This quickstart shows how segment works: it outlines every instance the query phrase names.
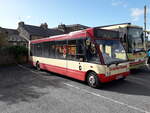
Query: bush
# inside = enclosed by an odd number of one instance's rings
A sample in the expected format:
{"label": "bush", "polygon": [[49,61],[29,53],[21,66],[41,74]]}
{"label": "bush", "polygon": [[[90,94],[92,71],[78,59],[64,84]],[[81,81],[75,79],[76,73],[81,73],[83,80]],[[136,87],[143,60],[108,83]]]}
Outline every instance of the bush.
{"label": "bush", "polygon": [[21,56],[28,56],[28,49],[26,47],[22,46],[9,46],[11,47],[7,47],[7,48],[10,54],[11,53],[12,54],[17,58]]}
{"label": "bush", "polygon": [[19,63],[26,62],[27,62],[28,58],[28,49],[26,47],[22,46],[7,46],[9,47],[4,47],[0,48],[0,53],[4,56],[14,56],[14,60]]}

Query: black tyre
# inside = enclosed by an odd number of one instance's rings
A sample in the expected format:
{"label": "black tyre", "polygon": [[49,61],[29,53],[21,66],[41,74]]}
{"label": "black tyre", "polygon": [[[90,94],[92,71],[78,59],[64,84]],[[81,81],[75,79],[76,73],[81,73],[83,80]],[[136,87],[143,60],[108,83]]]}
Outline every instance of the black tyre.
{"label": "black tyre", "polygon": [[149,56],[147,63],[148,64],[150,64],[150,58]]}
{"label": "black tyre", "polygon": [[94,88],[96,88],[100,87],[100,82],[98,77],[96,73],[94,72],[90,72],[87,77],[87,81],[88,85]]}
{"label": "black tyre", "polygon": [[150,70],[150,57],[148,57],[147,64],[146,65],[146,69],[149,70]]}
{"label": "black tyre", "polygon": [[148,71],[149,70],[150,70],[150,63],[146,65]]}
{"label": "black tyre", "polygon": [[36,68],[39,72],[41,70],[39,62],[37,62],[36,64]]}

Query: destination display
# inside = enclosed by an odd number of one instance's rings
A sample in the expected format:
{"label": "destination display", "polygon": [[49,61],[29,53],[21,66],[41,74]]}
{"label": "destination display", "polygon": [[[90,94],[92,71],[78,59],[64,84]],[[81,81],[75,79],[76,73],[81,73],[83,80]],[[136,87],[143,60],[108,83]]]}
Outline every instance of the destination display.
{"label": "destination display", "polygon": [[108,30],[100,29],[96,28],[94,31],[94,34],[96,38],[107,38],[108,40],[108,38],[112,39],[117,38],[118,40],[119,36],[119,32],[117,31]]}

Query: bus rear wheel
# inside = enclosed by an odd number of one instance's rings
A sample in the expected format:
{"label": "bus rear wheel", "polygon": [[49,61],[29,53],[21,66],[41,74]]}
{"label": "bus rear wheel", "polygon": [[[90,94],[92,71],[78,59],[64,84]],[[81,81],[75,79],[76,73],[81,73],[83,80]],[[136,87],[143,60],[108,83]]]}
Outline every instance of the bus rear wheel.
{"label": "bus rear wheel", "polygon": [[41,70],[39,62],[37,62],[36,64],[36,68],[39,72]]}
{"label": "bus rear wheel", "polygon": [[94,72],[90,72],[89,74],[88,72],[87,81],[87,82],[90,87],[97,88],[100,86],[100,82],[98,77],[96,73]]}

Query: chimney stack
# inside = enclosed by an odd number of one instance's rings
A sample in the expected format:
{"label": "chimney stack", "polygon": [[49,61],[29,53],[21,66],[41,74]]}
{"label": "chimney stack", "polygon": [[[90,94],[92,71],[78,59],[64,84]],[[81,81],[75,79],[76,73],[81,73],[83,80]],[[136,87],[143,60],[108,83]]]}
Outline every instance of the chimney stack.
{"label": "chimney stack", "polygon": [[45,29],[48,29],[48,24],[47,23],[43,23],[39,26]]}
{"label": "chimney stack", "polygon": [[17,24],[22,27],[24,26],[24,22],[22,21]]}

